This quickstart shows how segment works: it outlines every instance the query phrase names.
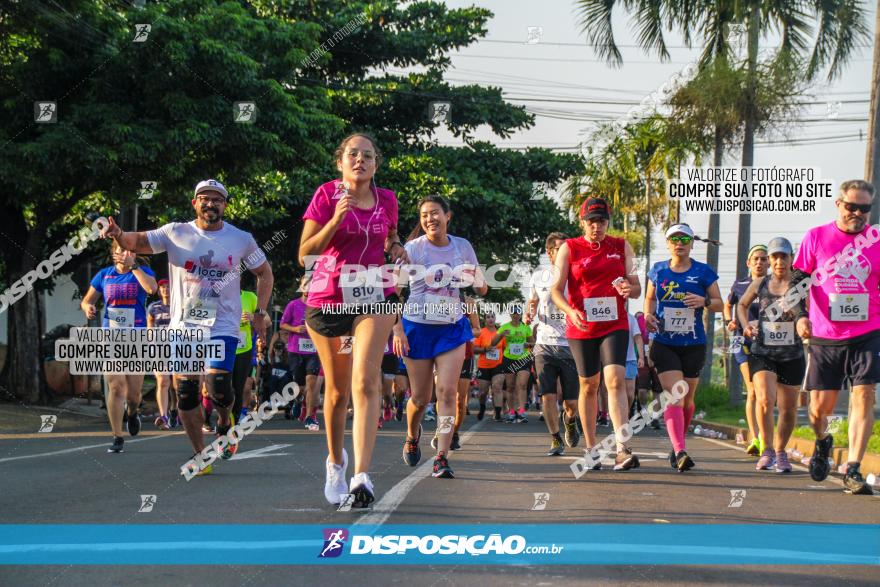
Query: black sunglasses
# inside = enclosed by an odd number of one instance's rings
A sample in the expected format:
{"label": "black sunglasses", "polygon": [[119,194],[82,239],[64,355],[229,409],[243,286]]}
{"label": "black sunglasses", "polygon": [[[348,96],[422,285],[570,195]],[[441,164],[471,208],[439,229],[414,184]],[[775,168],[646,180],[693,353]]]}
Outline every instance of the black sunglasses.
{"label": "black sunglasses", "polygon": [[848,212],[853,213],[857,211],[861,212],[862,214],[866,214],[870,213],[873,204],[858,204],[844,201],[840,200],[841,203]]}

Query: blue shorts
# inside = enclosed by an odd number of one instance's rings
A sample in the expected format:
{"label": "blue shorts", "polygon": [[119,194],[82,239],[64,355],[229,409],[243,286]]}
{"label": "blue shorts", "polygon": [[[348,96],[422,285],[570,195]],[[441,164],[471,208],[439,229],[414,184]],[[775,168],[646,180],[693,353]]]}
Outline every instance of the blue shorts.
{"label": "blue shorts", "polygon": [[751,340],[747,338],[744,338],[744,342],[740,345],[734,346],[736,352],[732,353],[737,365],[742,365],[748,363],[749,351]]}
{"label": "blue shorts", "polygon": [[404,318],[402,322],[410,347],[407,357],[411,359],[431,359],[443,353],[456,348],[473,339],[473,334],[470,322],[467,317],[463,317],[454,324],[429,325],[410,321]]}
{"label": "blue shorts", "polygon": [[211,337],[211,341],[219,341],[224,343],[225,352],[223,360],[213,360],[209,361],[208,368],[213,369],[217,369],[229,372],[233,372],[236,356],[236,351],[238,343],[238,337],[234,336],[218,336],[216,337]]}
{"label": "blue shorts", "polygon": [[638,374],[638,364],[637,360],[627,360],[625,368],[625,379],[629,380],[632,379],[636,379]]}

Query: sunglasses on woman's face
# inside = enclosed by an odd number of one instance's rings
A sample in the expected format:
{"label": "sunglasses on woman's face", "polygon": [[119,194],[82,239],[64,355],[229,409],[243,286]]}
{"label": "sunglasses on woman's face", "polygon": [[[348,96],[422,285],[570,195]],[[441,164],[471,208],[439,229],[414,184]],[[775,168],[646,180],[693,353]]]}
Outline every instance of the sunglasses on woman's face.
{"label": "sunglasses on woman's face", "polygon": [[676,244],[688,245],[693,241],[693,237],[685,235],[674,235],[670,236],[668,240],[673,243]]}
{"label": "sunglasses on woman's face", "polygon": [[844,201],[840,200],[841,203],[846,210],[851,213],[858,211],[864,214],[870,213],[873,204],[858,204]]}

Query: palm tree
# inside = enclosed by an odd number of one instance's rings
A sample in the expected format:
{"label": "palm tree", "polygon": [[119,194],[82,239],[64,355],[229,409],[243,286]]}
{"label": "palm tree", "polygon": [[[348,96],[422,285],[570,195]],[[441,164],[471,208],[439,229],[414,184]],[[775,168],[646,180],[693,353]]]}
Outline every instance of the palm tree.
{"label": "palm tree", "polygon": [[[875,188],[875,193],[880,193],[880,0],[878,0],[877,7],[873,56],[873,68],[871,90],[870,115],[868,133],[868,146],[866,156],[866,166],[865,179],[873,184]],[[871,214],[871,224],[874,225],[880,222],[880,206],[873,206]]]}

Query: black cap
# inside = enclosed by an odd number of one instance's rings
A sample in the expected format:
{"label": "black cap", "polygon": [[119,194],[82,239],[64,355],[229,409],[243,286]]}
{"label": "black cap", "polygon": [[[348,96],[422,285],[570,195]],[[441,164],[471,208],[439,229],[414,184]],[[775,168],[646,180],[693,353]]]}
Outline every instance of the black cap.
{"label": "black cap", "polygon": [[582,205],[580,209],[580,219],[593,219],[597,218],[606,219],[610,219],[610,208],[607,202],[601,198],[588,198]]}

